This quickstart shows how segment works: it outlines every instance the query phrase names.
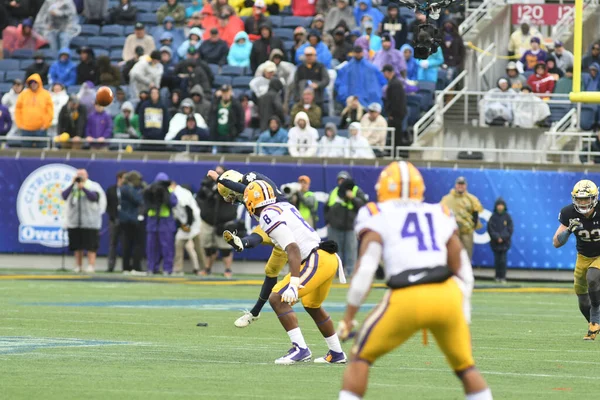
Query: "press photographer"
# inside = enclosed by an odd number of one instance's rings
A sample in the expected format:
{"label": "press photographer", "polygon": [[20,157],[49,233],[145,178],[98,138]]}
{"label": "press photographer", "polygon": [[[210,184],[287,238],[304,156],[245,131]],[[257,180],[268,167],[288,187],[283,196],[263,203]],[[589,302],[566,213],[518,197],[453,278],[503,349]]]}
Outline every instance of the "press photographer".
{"label": "press photographer", "polygon": [[126,173],[123,177],[123,183],[120,189],[120,207],[118,213],[119,222],[122,235],[122,268],[124,274],[136,274],[142,271],[141,262],[144,251],[144,239],[145,235],[143,193],[146,186],[140,173],[134,170]]}
{"label": "press photographer", "polygon": [[302,216],[314,229],[318,220],[317,212],[318,208],[318,203],[314,193],[310,191],[310,185],[311,181],[309,177],[305,175],[303,175],[298,178],[298,183],[290,183],[282,185],[281,189],[291,204],[293,204],[299,211]]}

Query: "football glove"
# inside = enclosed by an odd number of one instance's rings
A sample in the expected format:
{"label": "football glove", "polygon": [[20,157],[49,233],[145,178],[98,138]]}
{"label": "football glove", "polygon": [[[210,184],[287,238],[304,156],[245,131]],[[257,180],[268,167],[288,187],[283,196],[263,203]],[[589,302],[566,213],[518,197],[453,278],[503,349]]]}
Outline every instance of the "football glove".
{"label": "football glove", "polygon": [[281,301],[289,304],[294,305],[298,300],[298,292],[301,287],[300,282],[300,277],[291,277],[290,282],[287,289],[285,290],[281,296]]}
{"label": "football glove", "polygon": [[228,231],[230,230],[225,230],[223,233],[223,239],[237,252],[241,252],[244,250],[244,246],[241,239],[237,236],[235,230],[234,232]]}
{"label": "football glove", "polygon": [[578,218],[574,218],[569,220],[569,224],[568,228],[569,232],[573,233],[579,230],[583,229],[583,225],[581,221]]}
{"label": "football glove", "polygon": [[353,338],[356,334],[356,333],[355,329],[358,324],[359,323],[355,320],[352,321],[350,326],[343,320],[341,320],[338,325],[337,332],[338,338],[343,342]]}

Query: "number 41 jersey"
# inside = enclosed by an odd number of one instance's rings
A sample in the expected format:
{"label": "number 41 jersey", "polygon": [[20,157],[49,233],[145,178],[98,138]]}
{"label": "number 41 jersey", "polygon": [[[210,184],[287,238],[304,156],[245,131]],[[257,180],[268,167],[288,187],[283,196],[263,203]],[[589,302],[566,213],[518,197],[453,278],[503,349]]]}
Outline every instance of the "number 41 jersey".
{"label": "number 41 jersey", "polygon": [[360,209],[355,224],[355,231],[359,237],[368,231],[373,231],[379,234],[383,241],[383,256],[386,280],[412,270],[421,272],[414,275],[414,279],[408,274],[410,283],[416,283],[421,274],[426,275],[426,270],[447,266],[447,242],[457,227],[454,215],[450,212],[448,208],[439,204],[432,204],[413,201],[397,200],[392,200],[381,203],[369,203]]}
{"label": "number 41 jersey", "polygon": [[564,207],[559,214],[559,220],[561,224],[568,227],[570,219],[577,219],[582,223],[583,227],[581,230],[575,232],[576,240],[576,248],[578,253],[584,256],[593,258],[600,256],[600,203],[596,206],[591,216],[588,218],[576,211],[572,204]]}

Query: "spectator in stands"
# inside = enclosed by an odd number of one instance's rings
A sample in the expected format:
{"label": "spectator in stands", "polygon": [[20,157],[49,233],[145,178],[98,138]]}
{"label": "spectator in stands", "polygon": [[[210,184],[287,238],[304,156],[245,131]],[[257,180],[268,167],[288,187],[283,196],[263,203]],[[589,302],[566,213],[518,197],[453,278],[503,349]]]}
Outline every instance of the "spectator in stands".
{"label": "spectator in stands", "polygon": [[[184,128],[181,129],[173,139],[173,140],[178,141],[192,141],[196,142],[201,141],[210,141],[210,133],[206,127],[201,127],[197,125],[197,119],[191,114],[186,117]],[[207,147],[200,146],[191,146],[189,151],[194,152],[205,152]]]}
{"label": "spectator in stands", "polygon": [[80,57],[80,61],[76,68],[76,84],[80,85],[88,81],[98,84],[98,69],[95,57],[94,51],[90,48],[86,46],[82,46],[78,51]]}
{"label": "spectator in stands", "polygon": [[8,1],[4,1],[5,8],[2,11],[6,13],[7,20],[12,26],[16,20],[17,21],[30,17],[35,14],[30,0],[10,0]]}
{"label": "spectator in stands", "polygon": [[572,92],[573,84],[573,66],[567,66],[565,75],[558,80],[555,86],[554,91],[555,94],[569,94]]}
{"label": "spectator in stands", "polygon": [[446,70],[447,74],[446,73],[447,83],[451,82],[464,68],[464,64],[466,53],[463,39],[459,33],[458,26],[453,20],[448,20],[444,22],[442,38],[443,40],[443,44],[442,49],[444,61],[442,68]]}
{"label": "spectator in stands", "polygon": [[137,46],[135,49],[134,54],[134,58],[131,59],[126,61],[123,67],[123,79],[126,84],[130,84],[130,73],[133,68],[144,54],[144,50],[142,46]]}
{"label": "spectator in stands", "polygon": [[332,58],[331,53],[328,48],[326,44],[322,42],[320,34],[315,30],[311,30],[308,35],[308,41],[298,48],[295,54],[295,61],[296,65],[300,64],[304,61],[301,55],[305,55],[305,51],[308,47],[312,47],[316,52],[317,63],[318,62],[323,65],[327,68],[331,68],[331,62]]}
{"label": "spectator in stands", "polygon": [[286,88],[292,85],[294,81],[294,77],[296,70],[296,66],[290,62],[284,61],[284,57],[283,52],[279,49],[273,49],[269,57],[269,60],[263,63],[257,68],[254,77],[263,76],[264,68],[268,65],[270,65],[269,61],[271,61],[276,65],[277,71],[275,77],[279,78],[284,84]]}
{"label": "spectator in stands", "polygon": [[94,110],[94,106],[96,102],[96,89],[92,81],[88,81],[83,83],[80,88],[77,95],[81,104],[86,107],[89,116]]}
{"label": "spectator in stands", "polygon": [[71,143],[61,145],[61,147],[68,148],[72,148],[76,149],[81,148],[81,142],[85,135],[85,130],[87,122],[87,109],[80,102],[78,97],[74,94],[69,97],[67,104],[64,105],[60,111],[58,119],[57,133],[60,135],[67,133],[68,137],[71,141]]}
{"label": "spectator in stands", "polygon": [[406,79],[413,81],[415,81],[418,79],[419,61],[414,56],[414,50],[412,46],[408,44],[406,44],[401,47],[400,51],[401,51],[404,57],[407,68],[406,71]]}
{"label": "spectator in stands", "polygon": [[555,81],[554,77],[549,74],[545,62],[539,61],[535,67],[535,73],[530,76],[527,81],[528,85],[532,89],[533,93],[547,93],[549,94],[553,92]]}
{"label": "spectator in stands", "polygon": [[543,123],[551,113],[548,104],[539,97],[533,94],[530,87],[524,86],[521,90],[521,94],[517,97],[518,101],[518,107],[513,108],[513,125],[517,127],[526,128],[531,128],[540,123]]}
{"label": "spectator in stands", "polygon": [[516,55],[520,57],[527,51],[531,48],[530,43],[534,37],[541,41],[542,35],[535,28],[531,28],[529,24],[525,22],[523,22],[518,30],[512,33],[508,45],[508,52],[509,56]]}
{"label": "spectator in stands", "polygon": [[403,145],[410,145],[412,141],[408,133],[405,131],[403,122],[407,113],[407,107],[406,92],[403,84],[395,73],[393,65],[387,64],[383,67],[382,71],[388,82],[384,104],[384,112],[388,120],[387,124],[390,128],[394,128],[394,146]]}
{"label": "spectator in stands", "polygon": [[250,57],[250,65],[253,72],[263,63],[268,60],[271,52],[275,49],[280,49],[284,55],[285,53],[282,39],[273,36],[272,29],[269,24],[263,24],[260,28],[260,32],[261,38],[255,41],[253,45]]}
{"label": "spectator in stands", "polygon": [[115,96],[112,103],[106,107],[106,110],[110,116],[114,118],[121,110],[121,106],[126,102],[127,98],[126,94],[121,86],[116,86],[115,92]]}
{"label": "spectator in stands", "polygon": [[152,140],[164,140],[165,136],[168,131],[169,121],[170,120],[167,107],[165,106],[160,97],[160,89],[156,86],[150,89],[150,98],[141,104],[139,111],[140,128],[141,134],[143,139]]}
{"label": "spectator in stands", "polygon": [[519,73],[517,65],[513,60],[507,64],[506,71],[507,76],[504,78],[508,81],[511,88],[519,92],[523,86],[527,85],[527,79],[524,75]]}
{"label": "spectator in stands", "polygon": [[493,213],[488,222],[487,227],[487,231],[490,237],[490,246],[494,254],[495,274],[495,280],[499,283],[506,283],[506,272],[507,266],[506,255],[511,245],[511,239],[513,232],[513,222],[511,217],[507,210],[505,201],[500,196],[495,203]]}
{"label": "spectator in stands", "polygon": [[299,102],[305,88],[311,88],[314,92],[315,102],[320,108],[324,103],[324,90],[329,85],[330,81],[329,75],[326,67],[317,61],[317,54],[315,48],[308,46],[304,51],[304,62],[298,66],[294,78],[294,82],[292,92],[294,100]]}
{"label": "spectator in stands", "polygon": [[[224,41],[227,45],[227,47],[231,46],[234,42],[235,37],[237,33],[244,30],[244,23],[234,12],[230,6],[219,15],[218,24],[213,27],[218,29],[218,37]],[[206,29],[204,33],[203,38],[206,40],[210,39],[211,35],[207,30],[214,28],[205,24]]]}
{"label": "spectator in stands", "polygon": [[214,14],[211,3],[205,3],[201,12],[194,13],[187,26],[184,30],[186,37],[192,29],[196,28],[200,29],[202,36],[204,35],[207,26],[216,26],[218,23],[217,18]]}
{"label": "spectator in stands", "polygon": [[177,65],[175,72],[182,81],[181,87],[188,89],[183,91],[191,90],[195,85],[200,85],[205,93],[210,94],[213,80],[213,75],[206,63],[198,58],[199,54],[192,46],[188,50],[187,59]]}
{"label": "spectator in stands", "polygon": [[353,9],[349,5],[349,0],[338,0],[335,2],[336,8],[331,7],[328,11],[327,10],[323,29],[325,33],[326,32],[333,32],[341,21],[344,21],[346,24],[348,29],[351,30],[356,28],[356,22],[354,16]]}
{"label": "spectator in stands", "polygon": [[333,39],[330,32],[324,30],[324,26],[325,20],[323,14],[317,14],[313,19],[310,26],[310,30],[315,32],[320,35],[320,39],[327,47],[329,49],[333,43]]}
{"label": "spectator in stands", "polygon": [[45,0],[35,20],[34,26],[34,30],[49,41],[51,49],[56,52],[60,49],[69,47],[71,39],[79,34],[81,28],[77,21],[77,11],[72,0]]}
{"label": "spectator in stands", "polygon": [[541,49],[540,44],[540,39],[537,37],[533,37],[530,44],[531,48],[524,53],[521,58],[517,64],[518,68],[523,71],[534,71],[539,62],[545,62],[547,55],[545,51]]}
{"label": "spectator in stands", "polygon": [[190,90],[190,95],[194,104],[194,112],[199,114],[203,117],[205,121],[209,121],[210,117],[211,105],[210,101],[208,101],[204,93],[203,89],[200,85],[196,85]]}
{"label": "spectator in stands", "polygon": [[366,20],[362,25],[364,34],[355,41],[354,45],[360,45],[364,50],[367,54],[371,61],[377,51],[381,50],[382,46],[382,39],[377,34],[374,30],[373,24],[371,20]]}
{"label": "spectator in stands", "polygon": [[295,62],[297,56],[297,52],[300,47],[307,43],[307,32],[305,28],[299,26],[294,29],[294,42],[290,50],[290,60]]}
{"label": "spectator in stands", "polygon": [[167,135],[165,136],[165,140],[172,140],[180,131],[186,127],[186,123],[187,119],[190,115],[195,118],[196,122],[195,126],[202,129],[207,129],[208,127],[203,117],[199,113],[195,112],[194,107],[194,102],[189,98],[185,98],[181,103],[181,107],[178,113],[174,114],[171,118]]}
{"label": "spectator in stands", "polygon": [[592,63],[596,63],[600,64],[600,41],[597,41],[592,44],[589,52],[583,57],[582,62],[582,72],[587,72]]}
{"label": "spectator in stands", "polygon": [[481,106],[486,125],[503,125],[513,123],[513,107],[519,107],[519,104],[514,102],[516,95],[515,91],[510,86],[509,81],[505,78],[500,78],[497,83],[497,87],[487,92],[481,102]]}
{"label": "spectator in stands", "polygon": [[[222,196],[218,193],[217,184],[214,179],[208,176],[202,181],[201,187],[197,195],[201,212],[201,241],[207,257],[207,262],[206,269],[200,271],[200,275],[210,275],[211,269],[215,262],[220,250],[225,269],[225,277],[231,277],[232,273],[231,268],[233,261],[233,254],[231,246],[222,238],[222,234],[225,229],[225,225],[233,221],[237,218],[237,205],[225,202]],[[223,166],[217,166],[215,169],[218,175],[222,175],[226,170]]]}
{"label": "spectator in stands", "polygon": [[[279,124],[285,120],[285,116],[283,106],[281,102],[281,93],[283,89],[283,85],[280,79],[275,77],[270,80],[267,93],[258,99],[258,113],[260,120],[260,124],[259,126],[261,131],[265,131],[271,122],[267,118],[267,116],[276,117],[279,119]],[[287,131],[286,136],[287,138]]]}
{"label": "spectator in stands", "polygon": [[138,97],[139,93],[144,90],[148,91],[152,88],[160,88],[160,85],[163,73],[163,67],[160,61],[160,51],[154,50],[149,57],[144,57],[139,60],[132,69],[130,73],[130,95],[134,98]]}
{"label": "spectator in stands", "polygon": [[415,10],[415,20],[410,24],[409,28],[409,32],[413,32],[413,37],[417,37],[419,28],[418,27],[427,23],[427,16],[420,10]]}
{"label": "spectator in stands", "polygon": [[[599,83],[600,85],[600,73],[599,75],[600,65],[597,63],[592,63],[589,67],[587,73],[582,73],[582,91],[598,91],[600,88]],[[534,91],[535,94],[535,88]]]}
{"label": "spectator in stands", "polygon": [[108,6],[109,0],[83,0],[83,11],[82,15],[86,24],[102,25],[106,23],[109,17]]}
{"label": "spectator in stands", "polygon": [[399,49],[406,43],[409,28],[405,18],[400,15],[398,5],[394,3],[388,3],[387,14],[382,22],[382,32],[387,32],[395,40],[395,49]]}
{"label": "spectator in stands", "polygon": [[191,5],[186,8],[186,13],[185,15],[186,19],[190,19],[193,15],[194,13],[201,12],[204,6],[203,1],[195,0],[191,0]]}
{"label": "spectator in stands", "polygon": [[337,129],[334,123],[328,122],[325,126],[325,135],[319,140],[318,153],[319,157],[340,159],[349,157],[348,139],[337,135]]}
{"label": "spectator in stands", "polygon": [[382,36],[382,49],[374,54],[372,63],[381,70],[386,65],[392,65],[395,69],[394,73],[398,76],[405,76],[407,67],[404,57],[400,51],[393,47],[392,39],[389,33],[384,33]]}
{"label": "spectator in stands", "polygon": [[[209,123],[211,135],[214,141],[227,142],[233,142],[244,129],[244,117],[241,105],[237,99],[233,96],[233,92],[230,85],[223,85],[215,94],[215,96],[210,114]],[[228,148],[220,149],[226,152]]]}
{"label": "spectator in stands", "polygon": [[438,71],[444,62],[443,53],[441,47],[438,47],[437,51],[429,56],[426,60],[422,60],[418,61],[418,81],[427,81],[436,83],[438,79]]}
{"label": "spectator in stands", "polygon": [[181,5],[178,0],[166,0],[166,4],[164,4],[158,9],[157,14],[157,20],[158,24],[163,24],[165,19],[170,16],[174,21],[177,26],[181,26],[185,23],[186,13],[185,7],[182,3]]}
{"label": "spectator in stands", "polygon": [[557,67],[561,69],[562,71],[566,71],[567,67],[571,66],[572,68],[574,61],[574,55],[569,51],[565,49],[563,43],[560,41],[556,41],[554,45],[554,55],[556,59],[556,63]]}
{"label": "spectator in stands", "polygon": [[121,73],[118,67],[111,65],[110,58],[107,56],[99,56],[96,62],[97,66],[97,70],[96,70],[98,78],[97,83],[104,86],[110,86],[115,87],[121,85]]}
{"label": "spectator in stands", "polygon": [[111,9],[109,13],[110,15],[110,23],[120,25],[133,25],[136,23],[138,10],[135,6],[131,4],[130,0],[120,0],[119,5]]}
{"label": "spectator in stands", "polygon": [[238,98],[242,109],[244,120],[244,129],[249,128],[254,128],[258,126],[259,118],[257,111],[256,105],[250,98],[252,94],[245,93],[241,93]]}
{"label": "spectator in stands", "polygon": [[6,53],[11,53],[19,49],[37,50],[41,47],[48,43],[43,37],[33,30],[33,22],[31,18],[25,18],[18,27],[12,26],[8,26],[2,32],[1,30],[3,40],[2,43],[3,51]]}
{"label": "spectator in stands", "polygon": [[352,50],[352,45],[346,40],[345,36],[345,32],[343,28],[337,28],[333,33],[333,45],[331,49],[332,57],[332,67],[336,67],[340,64],[348,60],[348,55]]}
{"label": "spectator in stands", "polygon": [[547,58],[546,59],[546,65],[548,73],[553,77],[555,81],[557,81],[564,75],[564,71],[563,71],[556,66],[556,61],[555,57],[551,54],[548,54]]}
{"label": "spectator in stands", "polygon": [[369,144],[379,156],[383,156],[384,152],[383,146],[386,146],[388,124],[384,117],[381,114],[382,108],[379,103],[371,103],[368,107],[368,113],[362,117],[360,123],[362,136],[366,138]]}
{"label": "spectator in stands", "polygon": [[54,138],[57,134],[57,130],[59,115],[63,107],[67,104],[69,97],[65,88],[62,84],[56,83],[52,86],[52,90],[50,91],[50,95],[52,99],[54,107],[53,119],[50,127],[48,130],[48,136]]}
{"label": "spectator in stands", "polygon": [[229,6],[229,0],[212,0],[212,4],[214,11],[214,15],[217,16],[221,15],[221,13],[225,10],[231,10],[231,6]]}
{"label": "spectator in stands", "polygon": [[251,15],[247,17],[244,23],[244,28],[245,32],[249,35],[250,40],[256,40],[260,39],[260,27],[264,24],[269,24],[269,19],[265,15],[266,8],[265,4],[263,0],[256,0],[252,8]]}
{"label": "spectator in stands", "polygon": [[59,53],[59,59],[52,64],[49,70],[49,84],[60,83],[67,87],[76,84],[77,76],[77,68],[75,63],[71,59],[71,51],[67,48],[62,48]]}
{"label": "spectator in stands", "polygon": [[25,73],[25,80],[35,73],[39,74],[41,77],[44,85],[48,85],[48,77],[50,66],[45,60],[44,54],[40,50],[34,54],[33,59],[34,62],[27,67]]}
{"label": "spectator in stands", "polygon": [[322,125],[322,110],[315,102],[315,97],[314,90],[308,86],[303,92],[302,100],[294,105],[291,110],[290,115],[291,119],[295,121],[295,118],[298,113],[303,112],[308,116],[310,122],[310,126],[314,128],[320,128]]}
{"label": "spectator in stands", "polygon": [[5,106],[0,104],[0,136],[6,137],[11,130],[13,124],[11,115],[10,114],[9,110]]}
{"label": "spectator in stands", "polygon": [[274,115],[267,120],[267,129],[261,133],[257,140],[257,153],[260,155],[283,156],[289,154],[286,146],[277,147],[261,146],[261,144],[288,144],[288,131],[282,127],[281,119],[278,116]]}
{"label": "spectator in stands", "polygon": [[236,35],[233,43],[229,50],[227,58],[227,64],[229,65],[243,67],[250,67],[250,54],[252,50],[252,44],[250,41],[247,33],[243,31],[239,31]]}
{"label": "spectator in stands", "polygon": [[[113,122],[112,119],[103,106],[95,103],[94,110],[89,114],[86,126],[86,141],[91,142],[103,142],[107,139],[112,139]],[[97,148],[97,145],[92,145],[93,148]]]}
{"label": "spectator in stands", "polygon": [[180,107],[180,105],[183,99],[182,97],[182,93],[180,89],[174,89],[170,94],[170,96],[167,102],[168,109],[169,113],[169,115],[174,115],[179,111]]}
{"label": "spectator in stands", "polygon": [[179,48],[184,41],[185,40],[182,29],[175,26],[175,21],[173,17],[167,15],[163,22],[163,26],[159,26],[153,29],[152,35],[155,42],[156,49],[164,45],[162,42],[166,34],[170,34],[172,42],[169,45],[173,51]]}
{"label": "spectator in stands", "polygon": [[365,15],[370,17],[374,27],[378,27],[374,30],[375,32],[379,30],[379,26],[382,22],[384,18],[383,14],[375,7],[372,6],[371,0],[360,0],[356,3],[354,11],[355,21],[357,26],[361,26],[361,24]]}
{"label": "spectator in stands", "polygon": [[353,57],[346,65],[339,69],[335,84],[336,99],[343,104],[348,96],[357,96],[361,104],[382,103],[382,89],[387,82],[381,71],[363,57],[363,49],[359,46],[354,46]]}
{"label": "spectator in stands", "polygon": [[141,107],[148,99],[149,101],[149,91],[144,90],[139,93],[139,95],[137,99],[136,99],[132,97],[132,101],[134,101],[136,105],[135,111],[138,115],[141,108]]}
{"label": "spectator in stands", "polygon": [[123,48],[122,57],[124,61],[128,61],[132,59],[136,56],[136,49],[138,46],[142,48],[144,55],[148,55],[156,49],[155,43],[152,36],[146,34],[145,27],[143,23],[139,22],[135,24],[134,33],[129,35],[126,40],[125,44]]}
{"label": "spectator in stands", "polygon": [[183,42],[177,49],[177,53],[180,59],[184,59],[188,53],[190,47],[194,47],[197,51],[200,48],[201,44],[202,33],[200,29],[195,27],[190,30],[188,35],[188,39]]}
{"label": "spectator in stands", "polygon": [[313,17],[316,13],[316,1],[312,0],[297,0],[292,2],[292,12],[294,16],[307,17]]}
{"label": "spectator in stands", "polygon": [[268,90],[271,80],[275,75],[277,71],[277,67],[274,62],[270,61],[266,61],[264,67],[262,70],[264,75],[255,77],[249,82],[249,87],[258,99],[265,94]]}
{"label": "spectator in stands", "polygon": [[338,244],[339,248],[338,252],[345,270],[348,275],[352,274],[358,250],[357,236],[354,232],[354,224],[360,208],[367,203],[367,197],[364,193],[354,182],[350,174],[344,170],[337,174],[337,185],[330,194],[324,210],[325,220],[327,224],[327,233],[328,239],[333,240]]}
{"label": "spectator in stands", "polygon": [[62,193],[62,197],[66,204],[65,217],[66,226],[68,230],[69,246],[69,250],[74,251],[75,257],[75,272],[78,273],[82,272],[83,254],[87,250],[88,265],[86,269],[87,273],[95,273],[96,252],[99,246],[99,231],[102,225],[102,215],[105,211],[106,207],[106,197],[104,192],[99,184],[89,179],[86,169],[79,169],[74,177],[72,182]]}
{"label": "spectator in stands", "polygon": [[17,128],[15,112],[16,112],[16,106],[18,98],[23,89],[23,82],[19,79],[15,79],[9,92],[5,93],[2,98],[1,104],[8,108],[11,118],[14,123],[8,136],[12,136],[17,133]]}
{"label": "spectator in stands", "polygon": [[132,139],[139,139],[141,135],[139,123],[139,116],[134,112],[134,108],[131,102],[125,101],[121,107],[121,112],[115,117],[113,123],[114,129],[113,136],[118,137]]}
{"label": "spectator in stands", "polygon": [[[177,52],[177,48],[173,46],[173,35],[169,32],[164,32],[160,37],[158,48],[162,55],[163,49],[168,49],[169,53],[169,61],[176,64],[179,60],[179,56]],[[162,60],[163,65],[165,64],[165,60]]]}
{"label": "spectator in stands", "polygon": [[354,122],[349,125],[348,154],[349,158],[356,159],[375,159],[375,154],[371,146],[366,138],[362,134],[361,124],[358,122]]}
{"label": "spectator in stands", "polygon": [[354,96],[349,96],[346,100],[346,107],[342,111],[340,118],[340,122],[339,129],[348,129],[349,125],[353,122],[360,122],[362,118],[365,114],[365,110],[360,103],[358,97]]}
{"label": "spectator in stands", "polygon": [[288,150],[290,155],[294,157],[311,157],[317,155],[319,135],[316,129],[312,127],[308,115],[303,111],[299,111],[294,118],[294,126],[288,131]]}
{"label": "spectator in stands", "polygon": [[212,64],[223,65],[227,63],[227,58],[229,50],[228,44],[220,38],[218,29],[213,27],[210,31],[210,36],[207,40],[203,41],[199,48],[200,57],[207,63]]}

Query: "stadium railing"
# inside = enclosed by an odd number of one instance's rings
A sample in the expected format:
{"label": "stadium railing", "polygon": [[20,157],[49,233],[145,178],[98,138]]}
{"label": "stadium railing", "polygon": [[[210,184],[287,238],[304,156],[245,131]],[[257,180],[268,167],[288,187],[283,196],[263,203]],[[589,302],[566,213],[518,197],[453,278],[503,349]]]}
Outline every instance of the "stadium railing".
{"label": "stadium railing", "polygon": [[475,27],[480,20],[487,17],[490,18],[490,10],[495,7],[503,6],[507,3],[503,0],[485,0],[475,9],[470,9],[469,14],[465,19],[459,26],[459,34],[463,36]]}

